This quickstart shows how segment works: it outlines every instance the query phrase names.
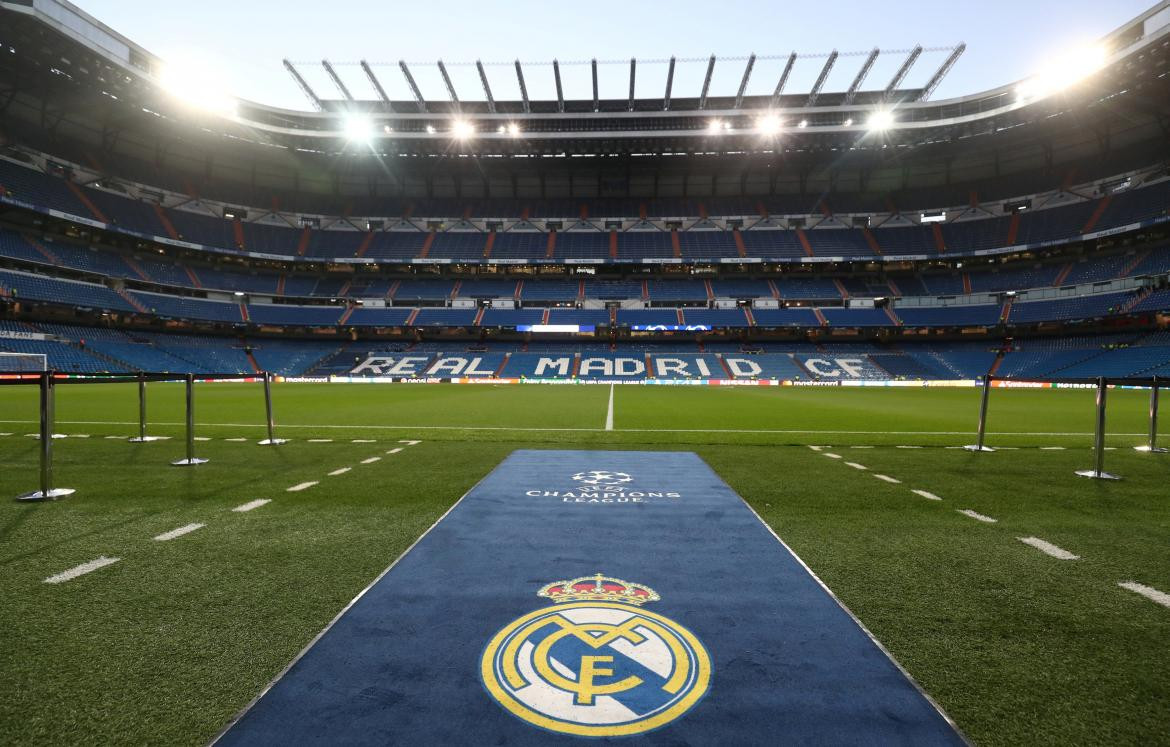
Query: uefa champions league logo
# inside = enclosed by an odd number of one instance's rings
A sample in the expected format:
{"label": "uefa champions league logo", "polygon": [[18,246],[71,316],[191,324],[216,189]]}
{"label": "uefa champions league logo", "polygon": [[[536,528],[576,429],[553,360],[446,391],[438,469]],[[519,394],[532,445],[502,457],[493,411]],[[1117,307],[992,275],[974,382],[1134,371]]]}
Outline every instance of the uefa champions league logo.
{"label": "uefa champions league logo", "polygon": [[624,489],[628,483],[633,481],[632,476],[627,473],[604,470],[591,470],[573,474],[572,479],[582,485],[592,489],[601,489],[611,491],[619,491]]}

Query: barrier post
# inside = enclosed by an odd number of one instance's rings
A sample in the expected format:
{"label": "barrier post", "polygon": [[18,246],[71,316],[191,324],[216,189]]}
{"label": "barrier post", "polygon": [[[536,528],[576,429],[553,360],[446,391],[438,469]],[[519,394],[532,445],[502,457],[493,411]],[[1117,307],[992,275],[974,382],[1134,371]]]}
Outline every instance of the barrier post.
{"label": "barrier post", "polygon": [[1091,470],[1080,470],[1076,472],[1077,475],[1094,479],[1119,480],[1119,476],[1104,472],[1104,450],[1106,414],[1106,399],[1107,385],[1104,377],[1098,377],[1097,384],[1096,411],[1097,409],[1094,447],[1095,457],[1095,467]]}
{"label": "barrier post", "polygon": [[186,458],[172,462],[172,466],[192,466],[205,463],[209,460],[202,458],[196,458],[194,452],[194,374],[188,373],[186,377]]}
{"label": "barrier post", "polygon": [[1149,426],[1148,441],[1146,445],[1133,447],[1138,451],[1152,453],[1167,453],[1167,448],[1157,446],[1157,426],[1159,395],[1159,382],[1158,377],[1154,376],[1151,385],[1151,391],[1149,409]]}
{"label": "barrier post", "polygon": [[138,373],[139,424],[139,436],[128,439],[130,442],[137,443],[151,442],[159,440],[162,437],[150,436],[146,435],[147,411],[146,388],[146,379],[144,373]]}
{"label": "barrier post", "polygon": [[274,420],[271,393],[271,382],[272,376],[271,372],[266,371],[262,373],[266,411],[267,438],[259,442],[259,445],[276,445],[286,443],[288,439],[277,439],[274,435]]}
{"label": "barrier post", "polygon": [[76,493],[75,489],[67,488],[53,488],[52,457],[53,432],[55,420],[55,397],[53,373],[45,370],[39,376],[40,404],[40,459],[39,472],[40,490],[16,496],[18,501],[35,501],[52,500]]}
{"label": "barrier post", "polygon": [[986,423],[988,410],[990,389],[991,389],[991,375],[985,375],[983,379],[980,410],[977,435],[976,444],[962,447],[968,451],[981,452],[994,452],[993,448],[985,446]]}

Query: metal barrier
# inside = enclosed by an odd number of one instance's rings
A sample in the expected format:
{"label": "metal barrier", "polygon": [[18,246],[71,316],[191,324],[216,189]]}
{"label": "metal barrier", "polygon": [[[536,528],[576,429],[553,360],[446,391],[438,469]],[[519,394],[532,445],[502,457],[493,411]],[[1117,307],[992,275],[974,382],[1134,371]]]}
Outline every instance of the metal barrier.
{"label": "metal barrier", "polygon": [[984,377],[976,444],[964,448],[970,451],[989,452],[995,450],[985,446],[986,424],[990,390],[994,380],[1018,382],[1024,384],[1036,383],[1054,385],[1093,385],[1096,389],[1096,419],[1094,433],[1094,468],[1075,471],[1077,475],[1093,479],[1120,480],[1120,476],[1105,471],[1104,460],[1106,430],[1107,392],[1110,385],[1150,387],[1149,423],[1147,444],[1133,447],[1139,451],[1149,453],[1166,453],[1167,449],[1157,446],[1157,423],[1159,391],[1162,381],[1157,377],[1079,378],[1023,379],[1014,378],[1010,379],[990,376]]}
{"label": "metal barrier", "polygon": [[[161,440],[162,437],[146,435],[147,409],[146,386],[147,382],[168,382],[183,381],[185,385],[186,415],[185,420],[186,442],[186,457],[171,463],[176,466],[190,466],[207,463],[208,459],[196,457],[194,447],[195,437],[194,396],[196,379],[207,381],[253,381],[256,377],[237,374],[195,374],[146,373],[67,374],[59,372],[48,371],[39,373],[19,372],[0,372],[0,385],[40,385],[40,490],[18,496],[18,500],[27,501],[49,500],[73,494],[75,489],[53,487],[53,460],[52,447],[55,418],[55,388],[62,384],[128,383],[135,382],[138,386],[139,412],[138,435],[127,440],[137,443]],[[265,445],[281,444],[288,440],[275,438],[271,390],[272,374],[265,372],[259,375],[263,383],[266,409],[267,438],[258,443]]]}

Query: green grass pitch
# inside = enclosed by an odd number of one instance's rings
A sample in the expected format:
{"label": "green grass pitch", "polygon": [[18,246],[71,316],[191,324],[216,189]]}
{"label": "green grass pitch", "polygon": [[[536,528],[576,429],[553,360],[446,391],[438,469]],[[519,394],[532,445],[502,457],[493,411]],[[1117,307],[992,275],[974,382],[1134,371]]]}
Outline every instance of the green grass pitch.
{"label": "green grass pitch", "polygon": [[[36,391],[31,387],[0,387],[0,440],[0,742],[7,744],[205,743],[266,684],[337,612],[508,453],[517,448],[693,449],[757,510],[978,744],[1150,744],[1170,733],[1170,610],[1117,585],[1127,580],[1170,591],[1170,456],[1133,452],[1146,437],[1146,392],[1110,391],[1107,468],[1126,478],[1116,484],[1077,478],[1072,472],[1092,466],[1093,392],[1076,390],[996,390],[992,394],[988,444],[1013,448],[982,455],[951,448],[972,442],[978,390],[619,386],[614,389],[614,431],[604,430],[610,388],[605,386],[279,385],[273,388],[279,435],[293,440],[279,447],[262,447],[263,402],[259,385],[209,384],[197,388],[198,453],[212,461],[195,469],[167,465],[183,455],[181,385],[150,385],[150,431],[172,440],[140,445],[107,438],[136,432],[137,396],[134,385],[61,385],[57,398],[58,432],[72,436],[55,442],[57,484],[78,489],[76,495],[55,503],[21,504],[8,498],[37,488]],[[56,586],[43,579],[104,555],[120,561]],[[1059,561],[1018,541],[1035,536],[1081,557]],[[151,538],[194,522],[205,526],[168,542]],[[272,501],[245,514],[231,510],[257,498]],[[963,508],[997,520],[987,524],[959,513]],[[297,493],[286,488],[313,480],[318,484]]]}

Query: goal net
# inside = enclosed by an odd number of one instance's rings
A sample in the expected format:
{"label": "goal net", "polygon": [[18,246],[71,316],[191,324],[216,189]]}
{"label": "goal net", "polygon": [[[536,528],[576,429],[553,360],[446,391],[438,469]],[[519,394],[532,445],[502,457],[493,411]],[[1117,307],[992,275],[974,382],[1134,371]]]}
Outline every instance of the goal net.
{"label": "goal net", "polygon": [[42,372],[48,370],[46,353],[21,353],[0,351],[0,371],[7,372]]}

